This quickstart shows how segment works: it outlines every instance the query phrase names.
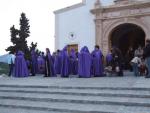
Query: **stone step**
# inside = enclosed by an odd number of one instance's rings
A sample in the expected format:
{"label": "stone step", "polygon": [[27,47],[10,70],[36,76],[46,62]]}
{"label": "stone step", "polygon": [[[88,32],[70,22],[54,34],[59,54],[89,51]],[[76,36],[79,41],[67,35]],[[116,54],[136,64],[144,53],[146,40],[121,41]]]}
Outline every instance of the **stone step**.
{"label": "stone step", "polygon": [[142,90],[143,91],[136,90],[138,91],[134,90],[111,90],[107,89],[106,91],[106,89],[102,90],[94,89],[96,90],[92,89],[94,90],[87,89],[81,90],[83,89],[57,89],[41,88],[18,88],[12,87],[14,88],[6,87],[0,87],[0,92],[7,92],[11,93],[15,92],[22,93],[31,93],[46,94],[50,94],[71,95],[92,96],[97,96],[110,97],[108,96],[113,97],[124,97],[141,98],[150,98],[150,91],[144,91]]}
{"label": "stone step", "polygon": [[57,89],[83,89],[98,90],[134,90],[138,91],[136,90],[145,91],[150,91],[150,88],[140,87],[101,87],[97,86],[93,87],[85,86],[62,86],[56,85],[58,86],[52,86],[38,85],[6,85],[0,84],[0,88],[8,88],[6,87],[11,88],[42,88]]}
{"label": "stone step", "polygon": [[[25,109],[19,108],[15,109],[17,108],[13,108],[5,106],[4,107],[0,107],[0,113],[65,113],[67,112],[59,112],[54,111],[52,112],[48,111],[44,110],[46,111],[37,110]],[[10,112],[10,111],[11,111],[12,112]]]}
{"label": "stone step", "polygon": [[[18,108],[20,109],[21,108],[25,110],[30,110],[28,109],[32,110],[47,111],[53,112],[54,111],[58,112],[73,113],[113,113],[115,112],[111,112],[113,111],[117,108],[115,107],[107,106],[105,104],[105,107],[103,106],[99,107],[99,105],[92,105],[92,104],[88,106],[86,105],[81,104],[65,103],[61,102],[63,103],[55,102],[40,102],[32,101],[16,100],[12,100],[8,99],[6,100],[1,100],[0,105],[0,107],[5,107],[9,109],[10,108],[18,109]],[[105,111],[104,108],[108,107],[107,108]],[[107,110],[108,108],[109,110]]]}
{"label": "stone step", "polygon": [[[0,102],[0,108],[17,109],[29,110],[33,110],[44,111],[50,111],[50,113],[60,112],[71,113],[149,113],[150,109],[150,107],[141,107],[135,106],[137,107],[131,106],[127,106],[117,105],[111,106],[113,105],[102,105],[84,104],[79,103],[77,104],[73,103],[55,102],[44,102],[38,101],[40,102],[34,101],[16,100],[6,99],[2,99]],[[23,112],[18,112],[21,113]]]}
{"label": "stone step", "polygon": [[65,96],[67,95],[50,94],[33,94],[27,93],[23,95],[21,94],[23,93],[0,93],[0,97],[1,101],[3,99],[22,100],[29,101],[36,101],[40,102],[38,101],[47,102],[57,102],[74,103],[91,104],[97,104],[101,105],[105,104],[110,105],[116,105],[133,106],[137,106],[150,107],[150,99],[146,98],[147,99],[143,98],[136,98],[120,97],[111,97],[95,96],[97,97],[93,96],[87,96],[89,97],[83,96],[75,96],[69,95]]}

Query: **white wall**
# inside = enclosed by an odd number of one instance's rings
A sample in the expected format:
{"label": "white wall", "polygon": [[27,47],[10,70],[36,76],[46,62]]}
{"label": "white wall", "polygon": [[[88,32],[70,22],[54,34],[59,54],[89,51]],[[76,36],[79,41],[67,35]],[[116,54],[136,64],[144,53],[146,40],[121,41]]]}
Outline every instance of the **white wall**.
{"label": "white wall", "polygon": [[[89,50],[92,51],[94,47],[95,43],[95,31],[94,14],[93,16],[90,12],[90,10],[94,8],[94,4],[96,0],[86,0],[86,4],[80,7],[76,8],[63,12],[55,14],[56,23],[55,24],[55,50],[58,49],[62,49],[65,45],[70,44],[78,44],[79,46],[79,51],[84,45],[88,46]],[[72,32],[76,35],[76,39],[73,40],[69,39],[69,33]]]}

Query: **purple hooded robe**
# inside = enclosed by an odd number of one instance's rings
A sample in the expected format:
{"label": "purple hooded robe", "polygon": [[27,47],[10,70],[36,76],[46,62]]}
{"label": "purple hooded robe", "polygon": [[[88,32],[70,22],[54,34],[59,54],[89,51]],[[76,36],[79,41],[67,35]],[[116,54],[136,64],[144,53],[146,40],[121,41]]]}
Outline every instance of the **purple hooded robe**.
{"label": "purple hooded robe", "polygon": [[37,56],[35,51],[34,48],[31,52],[31,72],[33,76],[37,73],[38,69]]}
{"label": "purple hooded robe", "polygon": [[106,56],[106,60],[107,66],[111,65],[111,64],[113,57],[112,58],[112,53],[108,53]]}
{"label": "purple hooded robe", "polygon": [[61,77],[69,77],[69,56],[67,50],[67,46],[65,46],[62,51],[61,53],[62,61],[61,75]]}
{"label": "purple hooded robe", "polygon": [[62,61],[61,57],[62,59],[61,55],[61,51],[58,51],[55,57],[54,64],[55,73],[58,74],[62,73],[61,72],[62,65]]}
{"label": "purple hooded robe", "polygon": [[49,49],[48,50],[47,54],[49,66],[48,68],[50,68],[50,75],[51,77],[55,77],[56,75],[54,70],[54,66],[52,57]]}
{"label": "purple hooded robe", "polygon": [[78,56],[78,71],[79,77],[82,77],[87,78],[91,77],[91,72],[90,74],[91,66],[91,56],[87,47],[85,45],[81,50]]}
{"label": "purple hooded robe", "polygon": [[92,53],[92,71],[93,73],[92,74],[96,77],[100,77],[104,75],[103,73],[104,71],[102,60],[103,55],[102,54],[101,50],[97,49],[95,49]]}
{"label": "purple hooded robe", "polygon": [[45,58],[44,60],[43,56],[39,56],[37,60],[38,62],[38,73],[40,74],[44,74],[45,70]]}
{"label": "purple hooded robe", "polygon": [[71,49],[69,61],[69,73],[75,75],[78,73],[77,68],[78,66],[76,53],[74,49]]}
{"label": "purple hooded robe", "polygon": [[29,73],[26,62],[24,58],[24,53],[22,51],[18,51],[16,55],[15,63],[14,74],[15,77],[25,77],[29,76]]}

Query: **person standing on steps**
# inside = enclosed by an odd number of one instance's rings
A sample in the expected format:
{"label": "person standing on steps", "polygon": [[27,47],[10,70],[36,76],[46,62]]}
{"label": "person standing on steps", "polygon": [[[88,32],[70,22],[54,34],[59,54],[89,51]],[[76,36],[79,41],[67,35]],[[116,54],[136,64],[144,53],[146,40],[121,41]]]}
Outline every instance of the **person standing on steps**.
{"label": "person standing on steps", "polygon": [[10,53],[8,59],[9,68],[9,72],[8,76],[11,76],[13,72],[14,68],[15,60],[16,57],[14,53]]}
{"label": "person standing on steps", "polygon": [[15,63],[15,65],[13,75],[15,77],[28,77],[29,76],[29,72],[27,66],[27,64],[24,57],[24,53],[23,52],[19,50],[16,54]]}
{"label": "person standing on steps", "polygon": [[78,70],[79,78],[90,78],[91,76],[91,71],[92,59],[91,55],[87,46],[83,46],[85,47],[81,48],[80,53],[78,55]]}
{"label": "person standing on steps", "polygon": [[45,76],[43,77],[55,77],[56,75],[54,69],[53,61],[52,60],[52,56],[51,56],[49,48],[46,48],[46,52],[45,61]]}
{"label": "person standing on steps", "polygon": [[34,48],[31,52],[31,70],[32,76],[35,76],[37,72],[38,66],[37,59],[37,55],[35,51],[35,50]]}
{"label": "person standing on steps", "polygon": [[62,64],[61,69],[61,77],[69,77],[69,57],[67,49],[68,49],[68,46],[65,46],[62,51],[61,54],[61,61],[62,59],[61,64]]}
{"label": "person standing on steps", "polygon": [[92,68],[93,66],[93,71],[92,71],[94,75],[94,77],[100,77],[104,76],[104,72],[103,61],[103,55],[98,45],[96,45],[94,51],[92,53],[92,66],[93,64]]}
{"label": "person standing on steps", "polygon": [[146,78],[150,78],[150,39],[148,39],[147,38],[146,43],[143,54],[143,58],[145,59],[148,71],[148,74],[144,77]]}

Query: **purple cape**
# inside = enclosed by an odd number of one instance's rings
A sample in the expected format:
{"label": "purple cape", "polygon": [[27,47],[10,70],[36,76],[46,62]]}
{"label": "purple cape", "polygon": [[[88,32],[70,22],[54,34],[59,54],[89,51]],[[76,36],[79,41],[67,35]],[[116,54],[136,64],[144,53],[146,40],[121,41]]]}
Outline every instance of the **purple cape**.
{"label": "purple cape", "polygon": [[54,66],[55,72],[56,74],[60,74],[61,72],[62,65],[61,52],[58,52],[56,56],[55,55]]}
{"label": "purple cape", "polygon": [[31,67],[32,74],[36,74],[38,70],[37,56],[34,49],[33,51],[32,49],[31,54],[31,63],[32,67],[31,65],[32,69]]}
{"label": "purple cape", "polygon": [[67,51],[67,47],[68,46],[64,47],[63,51],[61,52],[62,62],[61,75],[61,77],[68,77],[69,75],[69,56]]}
{"label": "purple cape", "polygon": [[78,60],[78,71],[79,77],[83,77],[87,78],[91,77],[90,68],[91,70],[91,56],[87,47],[86,46],[82,48],[78,56],[79,57]]}
{"label": "purple cape", "polygon": [[106,57],[106,62],[111,62],[113,58],[111,53],[108,53]]}
{"label": "purple cape", "polygon": [[103,76],[104,68],[103,69],[102,56],[103,56],[101,51],[100,50],[96,50],[96,48],[92,53],[92,73],[95,77],[99,77]]}
{"label": "purple cape", "polygon": [[29,74],[26,62],[24,58],[24,53],[22,51],[18,51],[16,55],[15,63],[14,74],[15,77],[27,77]]}
{"label": "purple cape", "polygon": [[37,60],[38,62],[38,73],[40,74],[44,74],[45,72],[45,59],[41,56],[39,56]]}
{"label": "purple cape", "polygon": [[51,57],[50,51],[47,53],[48,57],[48,62],[50,66],[50,74],[53,78],[54,77],[56,76],[55,72],[54,67],[52,56]]}
{"label": "purple cape", "polygon": [[51,55],[53,64],[54,64],[56,55],[54,53]]}
{"label": "purple cape", "polygon": [[71,49],[69,60],[69,73],[75,75],[78,73],[77,66],[78,68],[77,58],[76,53],[74,49]]}
{"label": "purple cape", "polygon": [[30,67],[31,64],[29,60],[26,60],[27,67]]}

